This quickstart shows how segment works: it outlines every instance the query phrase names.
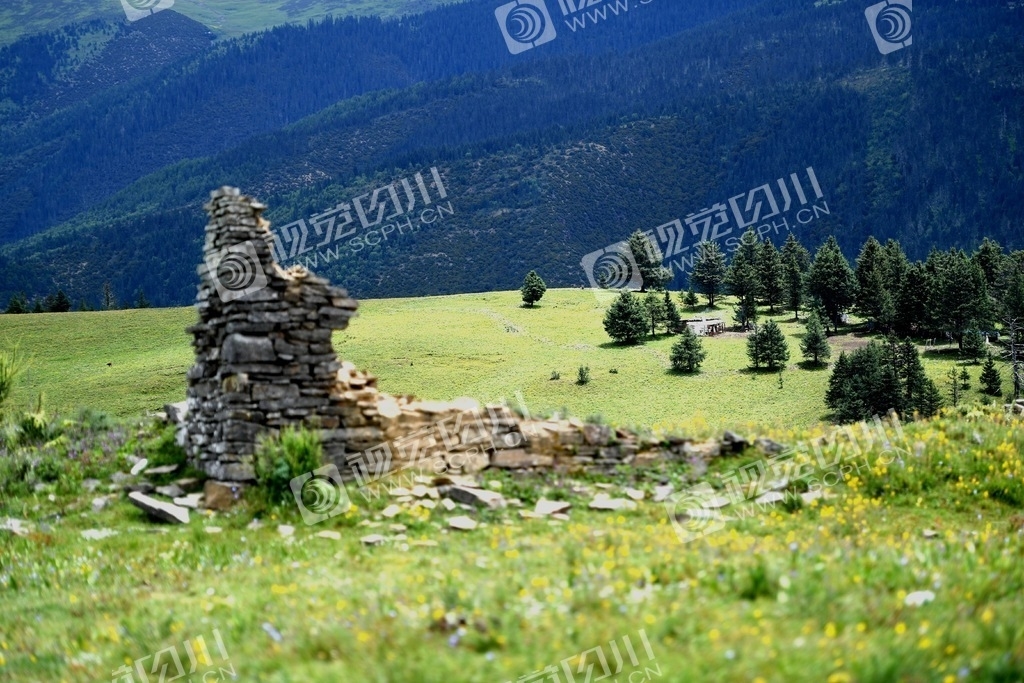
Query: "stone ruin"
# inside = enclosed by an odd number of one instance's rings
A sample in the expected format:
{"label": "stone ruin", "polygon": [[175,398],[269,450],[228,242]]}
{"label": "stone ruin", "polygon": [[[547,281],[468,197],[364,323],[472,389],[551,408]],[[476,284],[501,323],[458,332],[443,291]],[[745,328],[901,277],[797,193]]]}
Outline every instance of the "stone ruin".
{"label": "stone ruin", "polygon": [[273,260],[269,223],[260,216],[266,207],[231,187],[215,190],[205,208],[209,214],[197,301],[199,322],[190,328],[197,361],[187,374],[187,407],[179,421],[179,435],[193,464],[213,480],[242,483],[255,480],[254,459],[261,438],[289,426],[303,426],[320,432],[326,461],[337,466],[343,478],[369,483],[394,470],[411,469],[456,475],[476,473],[491,467],[515,470],[610,470],[622,464],[645,464],[664,458],[711,457],[723,449],[739,450],[739,442],[695,444],[689,439],[656,440],[619,429],[572,420],[534,420],[514,414],[506,404],[482,406],[470,398],[443,404],[380,393],[373,376],[337,359],[331,340],[333,331],[346,329],[358,306],[344,291],[298,265],[285,270]]}

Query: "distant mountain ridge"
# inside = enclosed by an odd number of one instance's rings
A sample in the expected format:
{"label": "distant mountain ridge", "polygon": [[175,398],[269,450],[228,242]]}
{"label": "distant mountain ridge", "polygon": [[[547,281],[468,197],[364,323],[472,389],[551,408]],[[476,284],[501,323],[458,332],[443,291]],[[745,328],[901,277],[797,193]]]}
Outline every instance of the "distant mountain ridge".
{"label": "distant mountain ridge", "polygon": [[[1020,249],[1024,208],[1024,153],[1020,148],[1024,59],[1018,39],[1023,9],[1009,4],[939,2],[915,15],[916,45],[886,58],[878,54],[860,8],[851,3],[809,9],[801,2],[777,0],[708,6],[700,16],[674,8],[662,15],[654,5],[616,22],[563,35],[520,59],[509,59],[488,2],[447,8],[401,24],[360,23],[281,29],[201,57],[188,67],[168,67],[160,83],[191,68],[222,69],[228,57],[282,50],[261,63],[281,74],[304,38],[350,29],[367,44],[376,31],[413,31],[387,62],[402,70],[367,66],[367,74],[402,74],[408,85],[345,99],[282,129],[257,121],[241,139],[202,159],[188,157],[216,150],[205,130],[193,139],[172,141],[182,161],[161,165],[162,147],[146,142],[155,160],[141,159],[106,190],[107,199],[91,197],[65,225],[5,247],[0,293],[49,291],[59,285],[91,299],[109,279],[124,299],[141,287],[156,304],[190,302],[202,224],[200,206],[211,188],[233,183],[270,204],[269,217],[278,227],[314,215],[406,176],[439,167],[455,212],[440,224],[314,266],[360,296],[436,294],[516,287],[527,269],[538,268],[551,285],[585,284],[580,258],[641,228],[648,230],[813,166],[831,212],[809,224],[792,226],[810,247],[834,232],[849,253],[869,235],[899,238],[915,258],[934,246],[973,246],[986,234]],[[451,39],[479,49],[410,70],[411,55],[431,45],[423,30],[446,25],[466,30]],[[292,104],[287,93],[256,90],[251,101]],[[173,140],[174,126],[146,134]],[[234,117],[224,117],[222,131],[237,133]],[[137,110],[156,112],[140,98]],[[140,171],[145,165],[161,167],[150,175]]]}

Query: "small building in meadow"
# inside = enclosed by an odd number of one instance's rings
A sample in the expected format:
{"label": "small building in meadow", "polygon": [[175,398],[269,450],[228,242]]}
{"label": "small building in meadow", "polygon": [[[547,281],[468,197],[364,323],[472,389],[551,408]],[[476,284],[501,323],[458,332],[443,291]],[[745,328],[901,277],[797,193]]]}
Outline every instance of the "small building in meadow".
{"label": "small building in meadow", "polygon": [[685,321],[688,327],[698,336],[707,336],[705,337],[715,336],[725,332],[725,324],[724,320],[716,318],[699,318]]}

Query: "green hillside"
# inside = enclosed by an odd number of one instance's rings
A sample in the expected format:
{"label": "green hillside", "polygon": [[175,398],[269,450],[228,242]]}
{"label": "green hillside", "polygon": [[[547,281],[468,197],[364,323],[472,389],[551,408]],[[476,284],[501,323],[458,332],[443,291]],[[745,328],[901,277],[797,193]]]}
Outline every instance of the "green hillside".
{"label": "green hillside", "polygon": [[[598,416],[617,424],[697,428],[755,424],[782,429],[811,426],[827,419],[824,398],[829,372],[800,368],[799,339],[805,329],[788,315],[776,317],[788,338],[792,359],[780,390],[778,375],[749,372],[745,336],[733,332],[704,341],[710,356],[698,376],[678,376],[668,372],[672,337],[663,337],[636,347],[614,347],[602,327],[604,305],[588,290],[549,290],[536,309],[522,309],[518,291],[407,299],[365,300],[349,330],[335,335],[334,345],[340,357],[378,375],[382,391],[443,400],[469,395],[480,400],[511,399],[520,391],[530,411],[546,413],[565,408],[579,417]],[[185,329],[196,318],[191,308],[0,316],[0,349],[16,342],[35,359],[13,399],[15,405],[29,405],[42,390],[49,406],[67,413],[83,405],[127,417],[162,408],[165,403],[184,400],[185,374],[193,359]],[[940,386],[953,357],[925,353],[925,368]],[[847,335],[832,338],[834,353],[866,344],[868,339]],[[593,379],[586,387],[575,384],[578,367],[589,366]],[[967,397],[981,399],[976,391],[979,367],[972,367],[974,388]],[[732,315],[729,301],[718,314]]]}
{"label": "green hillside", "polygon": [[[308,0],[301,2],[286,0],[176,0],[172,10],[203,24],[223,37],[234,37],[287,23],[303,23],[311,19],[320,19],[330,14],[336,16],[371,16],[394,17],[427,11],[443,4],[454,4],[463,0]],[[70,0],[9,0],[0,7],[0,45],[12,43],[20,37],[54,30],[72,23],[97,19],[122,21],[125,15],[118,0],[105,0],[100,3],[87,3]]]}

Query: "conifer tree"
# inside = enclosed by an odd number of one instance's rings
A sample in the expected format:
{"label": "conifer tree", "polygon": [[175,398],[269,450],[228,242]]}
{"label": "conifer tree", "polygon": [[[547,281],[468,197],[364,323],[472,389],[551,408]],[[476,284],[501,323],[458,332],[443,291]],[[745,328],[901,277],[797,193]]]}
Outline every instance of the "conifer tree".
{"label": "conifer tree", "polygon": [[664,294],[663,308],[664,314],[664,320],[667,330],[671,334],[679,334],[686,326],[667,289]]}
{"label": "conifer tree", "polygon": [[812,314],[807,323],[806,332],[801,344],[801,350],[804,358],[811,361],[816,365],[830,358],[831,350],[822,322],[817,314]]}
{"label": "conifer tree", "polygon": [[691,373],[696,371],[707,357],[707,353],[703,348],[701,340],[688,326],[684,326],[681,336],[672,347],[670,360],[673,369],[679,372]]}
{"label": "conifer tree", "polygon": [[646,336],[648,328],[648,321],[645,309],[641,301],[630,291],[624,289],[606,312],[603,324],[606,331],[615,342],[622,344],[637,344]]}
{"label": "conifer tree", "polygon": [[1002,395],[1002,379],[991,353],[988,353],[986,363],[985,361],[980,378],[982,392],[987,395],[997,397]]}
{"label": "conifer tree", "polygon": [[643,305],[648,323],[650,327],[650,336],[654,337],[657,333],[657,328],[666,322],[666,311],[662,298],[658,293],[651,291],[646,294],[643,300]]}
{"label": "conifer tree", "polygon": [[546,291],[546,285],[541,277],[532,269],[525,277],[521,290],[522,300],[527,307],[532,307],[542,298]]}
{"label": "conifer tree", "polygon": [[641,293],[645,293],[649,290],[662,290],[672,278],[671,272],[662,266],[663,256],[657,245],[646,235],[641,230],[636,230],[629,238],[627,243],[642,279]]}
{"label": "conifer tree", "polygon": [[683,304],[692,310],[695,310],[699,304],[699,299],[694,289],[693,278],[690,278],[690,282],[688,290],[683,298]]}
{"label": "conifer tree", "polygon": [[834,236],[830,236],[816,254],[808,276],[808,289],[811,295],[817,299],[825,312],[825,317],[837,331],[843,315],[855,301],[857,290],[856,278],[846,259],[843,255]]}
{"label": "conifer tree", "polygon": [[755,263],[760,294],[764,304],[768,305],[770,314],[775,312],[775,306],[783,303],[786,290],[784,275],[784,267],[781,256],[769,238],[765,237],[758,249]]}
{"label": "conifer tree", "polygon": [[722,291],[725,285],[727,269],[724,255],[716,242],[708,241],[699,244],[697,248],[699,252],[690,280],[695,283],[699,291],[707,297],[708,306],[714,306],[717,295]]}

